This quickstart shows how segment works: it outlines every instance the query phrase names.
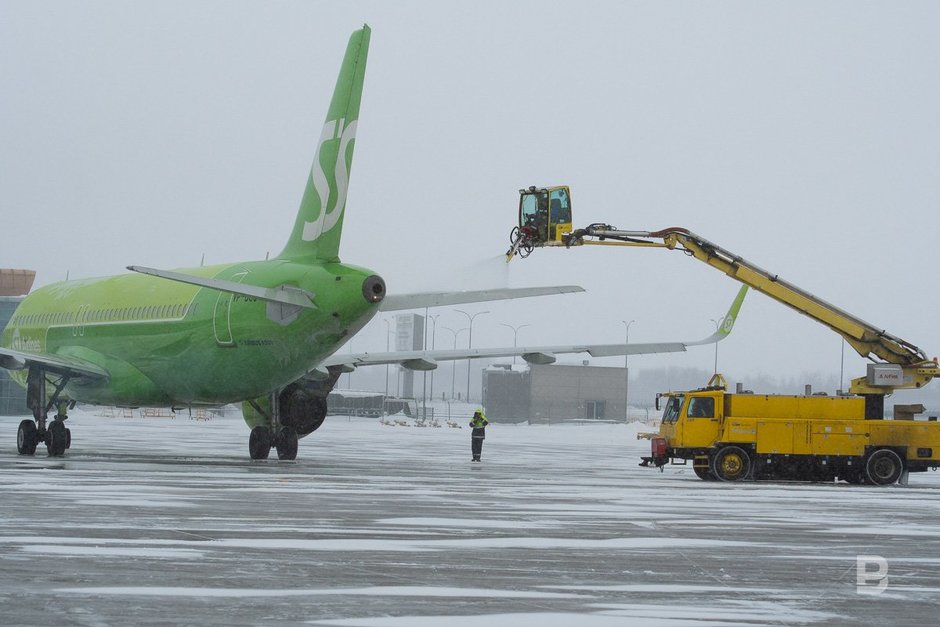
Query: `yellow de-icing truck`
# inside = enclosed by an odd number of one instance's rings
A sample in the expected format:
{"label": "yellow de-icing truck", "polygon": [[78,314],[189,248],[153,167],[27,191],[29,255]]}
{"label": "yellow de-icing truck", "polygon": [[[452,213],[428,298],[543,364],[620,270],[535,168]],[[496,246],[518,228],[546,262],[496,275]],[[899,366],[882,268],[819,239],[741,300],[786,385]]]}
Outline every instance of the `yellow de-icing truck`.
{"label": "yellow de-icing truck", "polygon": [[[940,467],[940,423],[934,421],[885,419],[884,398],[898,389],[918,389],[940,375],[940,366],[920,348],[821,299],[685,228],[674,227],[653,232],[621,230],[604,223],[593,223],[584,228],[571,230],[571,195],[567,187],[521,189],[519,226],[513,229],[507,262],[515,256],[526,257],[536,248],[594,245],[658,248],[681,251],[835,331],[862,356],[871,360],[866,376],[851,380],[850,396],[775,396],[728,393],[722,377],[716,375],[705,389],[664,394],[666,405],[659,435],[651,439],[652,455],[643,459],[643,465],[662,466],[675,460],[692,460],[696,474],[703,479],[791,478],[809,480],[841,478],[854,483],[892,484],[910,473]],[[532,197],[564,189],[565,213],[556,212],[555,229],[538,229],[526,222],[525,203]]]}
{"label": "yellow de-icing truck", "polygon": [[917,472],[940,466],[940,423],[933,421],[866,419],[864,398],[858,396],[782,395],[762,395],[750,393],[728,393],[722,375],[715,375],[707,387],[687,392],[670,392],[657,396],[657,408],[664,401],[662,421],[659,434],[651,439],[652,455],[643,459],[643,465],[663,466],[676,460],[691,461],[696,475],[704,480],[783,479],[830,481],[838,478],[853,483],[884,485],[895,483],[907,472]]}

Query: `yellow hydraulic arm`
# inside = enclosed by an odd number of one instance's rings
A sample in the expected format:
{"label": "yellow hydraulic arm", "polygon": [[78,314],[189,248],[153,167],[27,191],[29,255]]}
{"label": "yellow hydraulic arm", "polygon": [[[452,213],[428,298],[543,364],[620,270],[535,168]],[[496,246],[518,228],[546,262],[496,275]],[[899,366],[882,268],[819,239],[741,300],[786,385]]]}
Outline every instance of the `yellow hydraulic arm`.
{"label": "yellow hydraulic arm", "polygon": [[940,375],[936,360],[929,360],[920,348],[829,303],[732,253],[684,228],[668,228],[657,232],[619,230],[604,224],[592,224],[586,228],[576,230],[562,238],[564,246],[591,245],[609,245],[659,247],[681,250],[716,269],[827,326],[840,335],[862,356],[876,362],[882,361],[895,367],[869,368],[869,376],[853,379],[850,392],[864,395],[885,395],[896,389],[919,388]]}

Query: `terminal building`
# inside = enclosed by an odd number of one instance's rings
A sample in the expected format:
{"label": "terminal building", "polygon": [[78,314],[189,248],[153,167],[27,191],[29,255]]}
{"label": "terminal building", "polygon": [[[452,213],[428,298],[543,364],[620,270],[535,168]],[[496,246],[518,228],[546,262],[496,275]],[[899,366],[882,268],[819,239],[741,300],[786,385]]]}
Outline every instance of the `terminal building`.
{"label": "terminal building", "polygon": [[[35,272],[30,270],[14,269],[0,269],[0,330],[6,327],[19,304],[30,290],[35,278]],[[25,390],[11,379],[6,369],[0,367],[0,415],[22,415],[27,413]]]}
{"label": "terminal building", "polygon": [[488,420],[513,423],[513,422],[548,423],[570,420],[625,421],[625,368],[579,365],[554,365],[533,365],[521,368],[503,365],[492,365],[483,372],[483,404]]}

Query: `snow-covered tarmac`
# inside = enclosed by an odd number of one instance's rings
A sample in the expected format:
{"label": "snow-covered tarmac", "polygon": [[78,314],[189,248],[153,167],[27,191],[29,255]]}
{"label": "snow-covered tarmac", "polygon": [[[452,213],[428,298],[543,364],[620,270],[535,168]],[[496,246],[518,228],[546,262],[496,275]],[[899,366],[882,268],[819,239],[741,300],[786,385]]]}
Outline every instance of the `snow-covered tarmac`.
{"label": "snow-covered tarmac", "polygon": [[[635,428],[623,425],[490,426],[481,465],[469,462],[469,429],[388,427],[373,419],[330,417],[317,433],[301,441],[298,462],[249,461],[246,426],[240,419],[105,418],[77,411],[70,421],[74,444],[65,458],[23,457],[15,453],[16,417],[0,419],[0,625],[115,625],[138,624],[225,625],[300,624],[387,626],[562,626],[766,624],[936,624],[940,589],[940,474],[913,474],[907,487],[771,483],[727,484],[700,482],[688,469],[668,468],[664,473],[636,466],[650,444],[635,439]],[[857,556],[880,556],[888,562],[888,588],[877,596],[857,587]]]}

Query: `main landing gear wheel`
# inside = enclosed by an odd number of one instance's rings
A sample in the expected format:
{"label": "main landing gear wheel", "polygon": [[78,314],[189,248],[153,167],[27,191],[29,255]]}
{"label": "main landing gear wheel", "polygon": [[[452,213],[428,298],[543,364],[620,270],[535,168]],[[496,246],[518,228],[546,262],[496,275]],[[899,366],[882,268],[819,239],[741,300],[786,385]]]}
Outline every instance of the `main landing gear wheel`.
{"label": "main landing gear wheel", "polygon": [[881,449],[872,453],[867,460],[865,467],[865,475],[869,482],[875,485],[889,485],[898,481],[904,469],[904,465],[902,460],[896,452],[890,449]]}
{"label": "main landing gear wheel", "polygon": [[278,432],[275,440],[275,444],[279,460],[295,460],[298,452],[298,437],[296,431],[290,427],[282,427]]}
{"label": "main landing gear wheel", "polygon": [[270,430],[266,427],[262,426],[256,426],[251,430],[249,440],[249,451],[251,459],[267,459],[270,452],[272,443]]}
{"label": "main landing gear wheel", "polygon": [[68,430],[65,426],[63,421],[57,419],[52,421],[46,433],[46,443],[48,456],[53,457],[59,457],[63,456],[69,442]]}
{"label": "main landing gear wheel", "polygon": [[33,420],[25,419],[19,425],[17,435],[17,445],[18,453],[22,455],[34,455],[38,444],[40,440],[35,422]]}
{"label": "main landing gear wheel", "polygon": [[738,481],[748,477],[752,466],[749,454],[743,449],[737,446],[728,446],[719,450],[714,457],[712,465],[712,471],[717,477],[723,481]]}

